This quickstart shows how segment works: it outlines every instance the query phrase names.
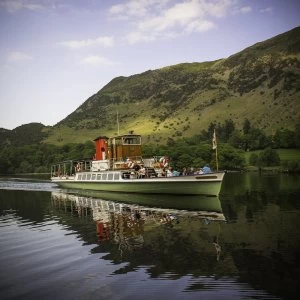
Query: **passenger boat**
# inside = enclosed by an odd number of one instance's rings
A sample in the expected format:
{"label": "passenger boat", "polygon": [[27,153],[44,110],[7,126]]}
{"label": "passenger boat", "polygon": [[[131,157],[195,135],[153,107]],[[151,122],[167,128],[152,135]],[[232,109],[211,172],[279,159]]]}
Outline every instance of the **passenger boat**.
{"label": "passenger boat", "polygon": [[215,196],[219,195],[224,175],[224,172],[219,172],[204,174],[195,174],[184,176],[169,176],[164,172],[168,166],[168,161],[167,157],[161,157],[143,158],[141,154],[141,147],[142,143],[141,136],[131,133],[110,138],[102,136],[95,139],[95,144],[96,152],[93,159],[89,159],[64,161],[56,164],[51,167],[51,180],[63,188],[102,191],[149,194],[164,194],[187,195],[206,195]]}

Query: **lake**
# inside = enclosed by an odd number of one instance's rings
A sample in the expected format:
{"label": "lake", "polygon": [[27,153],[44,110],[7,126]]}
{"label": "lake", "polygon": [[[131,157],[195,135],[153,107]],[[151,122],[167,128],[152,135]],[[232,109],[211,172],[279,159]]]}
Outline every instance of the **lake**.
{"label": "lake", "polygon": [[[298,292],[300,273],[300,177],[286,174],[227,173],[219,197],[181,197],[155,196],[155,207],[149,206],[145,196],[109,193],[103,194],[78,194],[74,191],[63,190],[46,180],[11,178],[0,178],[0,299],[204,299],[289,299]],[[133,204],[139,198],[142,205]],[[123,202],[131,199],[130,205]]]}

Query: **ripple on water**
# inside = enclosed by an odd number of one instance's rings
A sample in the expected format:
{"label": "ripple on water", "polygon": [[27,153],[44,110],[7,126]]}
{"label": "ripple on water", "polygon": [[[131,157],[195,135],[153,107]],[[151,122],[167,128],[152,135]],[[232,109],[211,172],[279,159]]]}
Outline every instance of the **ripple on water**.
{"label": "ripple on water", "polygon": [[[0,290],[6,290],[5,298],[19,297],[24,298],[30,297],[33,292],[36,297],[41,292],[42,295],[55,294],[53,289],[69,282],[68,281],[82,273],[87,272],[85,264],[89,265],[90,248],[94,246],[85,246],[85,251],[83,251],[83,246],[77,235],[66,235],[66,231],[57,221],[49,220],[39,223],[30,222],[22,220],[12,215],[0,219],[1,226],[10,219],[10,223],[1,228],[1,232],[0,239],[1,243],[0,252],[0,261],[1,273],[6,275],[0,275]],[[1,299],[3,294],[0,292]]]}
{"label": "ripple on water", "polygon": [[35,191],[52,191],[59,190],[58,186],[56,184],[49,181],[41,181],[33,180],[31,181],[27,179],[13,179],[9,178],[4,180],[3,177],[0,181],[0,189],[7,190],[14,190]]}

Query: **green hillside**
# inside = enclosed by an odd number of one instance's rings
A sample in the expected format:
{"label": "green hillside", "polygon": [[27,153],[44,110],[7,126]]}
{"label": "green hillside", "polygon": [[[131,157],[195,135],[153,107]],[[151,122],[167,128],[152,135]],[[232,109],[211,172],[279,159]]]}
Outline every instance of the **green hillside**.
{"label": "green hillside", "polygon": [[210,62],[180,64],[146,72],[127,77],[116,77],[99,91],[86,100],[81,106],[53,127],[43,129],[44,141],[53,144],[62,144],[72,142],[84,142],[100,135],[117,135],[117,111],[119,116],[120,134],[133,130],[138,134],[142,134],[145,142],[165,143],[167,136],[176,139],[184,136],[188,137],[198,133],[207,128],[211,122],[222,123],[230,118],[240,129],[244,120],[248,118],[253,126],[262,129],[269,134],[282,127],[293,130],[300,119],[300,26],[292,30],[265,41],[256,44],[226,59]]}
{"label": "green hillside", "polygon": [[43,141],[47,138],[48,134],[48,130],[51,129],[40,123],[29,123],[31,124],[27,124],[19,126],[12,130],[8,130],[3,128],[0,128],[0,145],[11,145],[16,146],[29,145],[39,143]]}

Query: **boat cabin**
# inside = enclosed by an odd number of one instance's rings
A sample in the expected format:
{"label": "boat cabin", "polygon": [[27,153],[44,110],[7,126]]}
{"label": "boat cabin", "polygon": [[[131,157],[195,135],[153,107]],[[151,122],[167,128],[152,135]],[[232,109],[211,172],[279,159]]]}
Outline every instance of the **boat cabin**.
{"label": "boat cabin", "polygon": [[141,157],[141,136],[139,135],[130,134],[128,135],[124,135],[111,138],[112,157],[111,158],[117,161],[127,159],[134,159],[138,157]]}
{"label": "boat cabin", "polygon": [[132,131],[127,134],[120,135],[110,138],[104,136],[100,136],[95,139],[95,154],[92,160],[90,159],[75,160],[66,161],[53,165],[51,171],[51,177],[66,177],[73,176],[78,173],[91,171],[94,172],[98,172],[112,170],[131,170],[141,166],[142,165],[146,168],[154,168],[156,163],[160,166],[161,162],[159,162],[157,158],[142,158],[142,148],[141,150],[142,142],[141,135],[135,135]]}
{"label": "boat cabin", "polygon": [[116,136],[111,138],[105,136],[101,136],[95,139],[95,145],[96,151],[92,165],[91,171],[99,171],[113,169],[119,169],[130,168],[132,163],[136,162],[140,164],[142,160],[141,153],[141,135],[137,135],[130,131],[128,134]]}

